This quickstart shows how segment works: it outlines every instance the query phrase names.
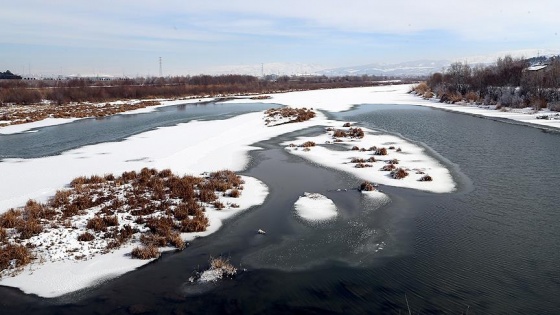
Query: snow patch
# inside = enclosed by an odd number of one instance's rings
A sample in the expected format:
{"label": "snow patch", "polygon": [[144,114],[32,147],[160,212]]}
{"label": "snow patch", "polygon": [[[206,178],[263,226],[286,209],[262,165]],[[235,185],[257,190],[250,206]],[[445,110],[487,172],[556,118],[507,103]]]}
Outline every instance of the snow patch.
{"label": "snow patch", "polygon": [[294,205],[296,211],[299,216],[304,219],[310,221],[323,221],[335,218],[338,214],[337,209],[333,201],[325,196],[318,193],[311,193],[305,192],[303,196],[300,196]]}

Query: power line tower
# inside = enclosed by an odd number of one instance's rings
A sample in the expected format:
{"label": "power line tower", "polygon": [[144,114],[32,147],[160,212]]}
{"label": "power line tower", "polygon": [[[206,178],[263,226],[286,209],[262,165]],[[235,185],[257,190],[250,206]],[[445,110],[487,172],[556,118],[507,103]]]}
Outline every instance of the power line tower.
{"label": "power line tower", "polygon": [[163,77],[162,66],[162,57],[159,57],[159,77]]}

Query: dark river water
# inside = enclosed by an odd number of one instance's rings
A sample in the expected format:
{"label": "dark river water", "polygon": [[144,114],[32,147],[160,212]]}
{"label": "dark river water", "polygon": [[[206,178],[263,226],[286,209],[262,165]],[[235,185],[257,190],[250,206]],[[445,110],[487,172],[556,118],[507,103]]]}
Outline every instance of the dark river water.
{"label": "dark river water", "polygon": [[[113,280],[57,299],[45,299],[23,294],[16,289],[0,287],[0,314],[148,314],[152,313],[173,314],[275,314],[296,313],[325,314],[403,313],[426,314],[558,314],[560,306],[560,209],[558,205],[560,134],[543,132],[539,129],[426,108],[409,106],[362,106],[331,116],[335,119],[358,122],[361,126],[380,129],[400,135],[425,147],[428,152],[449,167],[458,185],[458,191],[447,194],[435,194],[385,186],[383,190],[392,200],[387,203],[374,202],[353,189],[360,181],[343,173],[321,167],[285,152],[277,143],[299,136],[319,133],[321,128],[312,128],[259,143],[263,150],[253,152],[250,164],[244,174],[259,178],[269,186],[271,192],[263,205],[249,210],[228,221],[220,231],[208,237],[196,240],[184,251],[165,255],[157,261]],[[334,201],[341,213],[336,220],[319,225],[303,222],[294,215],[293,204],[304,191],[322,193]],[[245,271],[235,279],[204,285],[190,284],[187,280],[195,270],[205,267],[210,256],[224,255]],[[55,146],[47,153],[33,153],[37,155],[55,154],[61,150]],[[268,232],[265,236],[254,233],[260,227]]]}

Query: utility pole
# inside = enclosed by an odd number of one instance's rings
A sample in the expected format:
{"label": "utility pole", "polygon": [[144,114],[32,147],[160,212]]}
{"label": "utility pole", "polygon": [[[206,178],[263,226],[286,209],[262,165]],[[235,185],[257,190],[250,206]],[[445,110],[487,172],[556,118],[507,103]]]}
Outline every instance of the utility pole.
{"label": "utility pole", "polygon": [[159,57],[159,77],[163,77],[162,66],[162,57]]}

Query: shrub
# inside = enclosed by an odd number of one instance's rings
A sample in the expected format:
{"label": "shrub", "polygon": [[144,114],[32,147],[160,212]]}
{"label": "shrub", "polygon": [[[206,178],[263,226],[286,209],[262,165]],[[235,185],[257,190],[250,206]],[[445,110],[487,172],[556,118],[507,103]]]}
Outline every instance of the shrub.
{"label": "shrub", "polygon": [[209,221],[207,217],[202,214],[200,215],[196,215],[191,219],[186,219],[182,221],[181,222],[181,232],[200,232],[205,231],[208,225],[209,225]]}
{"label": "shrub", "polygon": [[351,161],[351,163],[365,163],[366,161],[365,159],[361,158],[352,158]]}
{"label": "shrub", "polygon": [[348,133],[351,138],[362,138],[364,137],[364,133],[362,129],[360,128],[350,128]]}
{"label": "shrub", "polygon": [[347,133],[343,130],[338,129],[334,131],[333,136],[334,137],[336,138],[345,137],[347,136]]}
{"label": "shrub", "polygon": [[388,160],[388,164],[399,164],[399,160],[397,159],[393,159],[389,161]]}
{"label": "shrub", "polygon": [[98,216],[94,216],[94,217],[88,220],[86,226],[89,229],[91,229],[95,231],[106,231],[107,227],[105,220],[102,218]]}
{"label": "shrub", "polygon": [[185,243],[178,232],[173,232],[175,233],[172,233],[169,239],[169,243],[176,248],[182,250],[186,247],[186,245]]}
{"label": "shrub", "polygon": [[237,273],[237,269],[229,262],[229,259],[226,259],[222,257],[217,257],[219,258],[211,258],[210,261],[210,270],[221,270],[223,275],[229,276],[233,276]]}
{"label": "shrub", "polygon": [[350,127],[351,126],[350,122],[345,122],[347,123],[344,123],[343,127]]}
{"label": "shrub", "polygon": [[87,242],[91,241],[95,239],[95,236],[92,234],[86,231],[78,236],[78,241]]}
{"label": "shrub", "polygon": [[376,149],[374,154],[377,155],[387,155],[388,153],[387,149],[383,147],[382,148],[378,148]]}
{"label": "shrub", "polygon": [[431,176],[427,175],[422,176],[419,180],[420,181],[431,181],[433,180]]}
{"label": "shrub", "polygon": [[20,220],[17,225],[16,228],[17,232],[20,233],[20,238],[23,239],[27,239],[39,234],[43,231],[43,226],[37,219],[31,218],[26,219],[28,220]]}
{"label": "shrub", "polygon": [[150,246],[140,247],[136,247],[132,250],[131,254],[132,258],[141,259],[152,259],[157,258],[161,255],[157,247],[152,245],[148,245]]}
{"label": "shrub", "polygon": [[406,177],[407,175],[408,177],[408,172],[402,168],[399,168],[391,172],[391,174],[392,178],[397,179],[401,179]]}
{"label": "shrub", "polygon": [[214,207],[218,210],[220,210],[224,208],[225,206],[222,202],[218,201],[215,201],[213,204]]}
{"label": "shrub", "polygon": [[105,216],[104,215],[103,220],[106,226],[118,226],[119,224],[118,217],[116,216]]}
{"label": "shrub", "polygon": [[215,194],[214,190],[213,190],[206,188],[202,187],[204,188],[201,188],[198,194],[198,199],[199,197],[200,201],[207,203],[210,203],[216,200],[217,198],[217,196]]}
{"label": "shrub", "polygon": [[374,185],[371,182],[365,181],[360,185],[360,191],[374,191],[376,189]]}
{"label": "shrub", "polygon": [[237,198],[240,197],[241,193],[237,188],[235,188],[231,190],[229,194],[229,197]]}
{"label": "shrub", "polygon": [[365,161],[370,162],[376,162],[376,161],[375,157],[372,156],[370,157]]}
{"label": "shrub", "polygon": [[69,198],[71,194],[71,191],[67,190],[57,190],[57,191],[53,197],[49,200],[49,205],[52,207],[57,208],[62,207],[68,205],[70,201]]}
{"label": "shrub", "polygon": [[365,168],[372,167],[372,165],[370,164],[362,163],[358,163],[354,166],[357,168]]}
{"label": "shrub", "polygon": [[19,268],[24,266],[30,263],[33,258],[28,248],[22,245],[18,244],[13,244],[9,243],[0,248],[0,271],[12,268]]}
{"label": "shrub", "polygon": [[393,171],[396,167],[396,166],[392,164],[389,164],[385,165],[379,170],[384,171]]}
{"label": "shrub", "polygon": [[414,87],[413,88],[417,95],[422,95],[429,91],[430,89],[426,82],[422,82],[420,83]]}
{"label": "shrub", "polygon": [[351,150],[353,151],[357,151],[361,149],[357,146],[353,146]]}
{"label": "shrub", "polygon": [[478,94],[478,93],[471,91],[465,95],[465,99],[469,102],[478,102],[480,98]]}
{"label": "shrub", "polygon": [[0,227],[7,228],[12,228],[16,227],[16,226],[21,219],[20,217],[21,215],[21,210],[9,209],[8,211],[0,215]]}

